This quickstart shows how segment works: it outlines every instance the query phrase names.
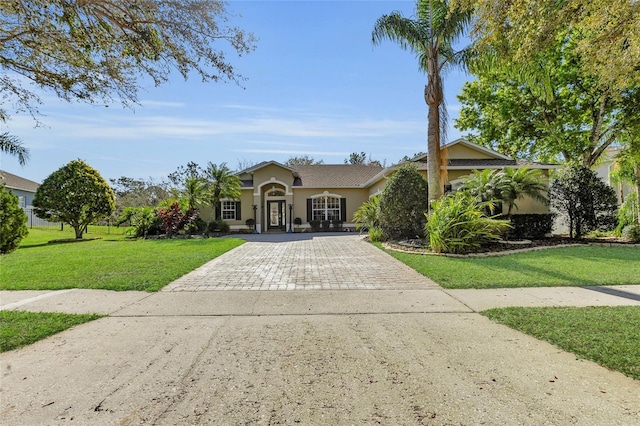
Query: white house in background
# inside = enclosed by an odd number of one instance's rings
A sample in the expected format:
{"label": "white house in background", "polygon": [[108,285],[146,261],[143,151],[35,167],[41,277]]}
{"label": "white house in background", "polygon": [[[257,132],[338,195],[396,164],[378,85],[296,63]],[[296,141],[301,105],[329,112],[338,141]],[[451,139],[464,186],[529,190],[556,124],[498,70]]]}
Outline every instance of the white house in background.
{"label": "white house in background", "polygon": [[8,189],[18,197],[20,207],[25,210],[33,209],[32,204],[36,191],[39,187],[39,183],[26,179],[2,170],[0,170],[0,184],[4,184],[7,189]]}
{"label": "white house in background", "polygon": [[618,198],[618,202],[622,203],[633,190],[629,185],[624,183],[612,182],[610,174],[614,171],[616,158],[618,154],[622,151],[622,147],[614,146],[609,146],[602,155],[598,166],[594,170],[603,181],[615,189]]}

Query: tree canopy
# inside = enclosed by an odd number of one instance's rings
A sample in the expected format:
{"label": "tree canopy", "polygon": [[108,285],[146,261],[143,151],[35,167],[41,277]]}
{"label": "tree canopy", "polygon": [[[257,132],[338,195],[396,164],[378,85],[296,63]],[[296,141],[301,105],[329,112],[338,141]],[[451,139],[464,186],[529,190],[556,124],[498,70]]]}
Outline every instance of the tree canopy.
{"label": "tree canopy", "polygon": [[[224,2],[216,0],[88,0],[78,1],[56,0],[14,0],[0,2],[0,67],[6,72],[0,75],[0,89],[5,105],[13,105],[17,111],[26,110],[35,113],[40,98],[25,81],[31,81],[41,88],[49,89],[62,99],[92,102],[108,102],[115,98],[127,105],[136,102],[140,77],[147,76],[157,85],[167,81],[172,70],[176,70],[186,79],[192,71],[206,81],[226,80],[239,82],[242,78],[228,60],[226,54],[230,51],[240,55],[253,51],[255,42],[253,35],[229,24],[230,16]],[[0,120],[5,120],[9,112],[0,104]]]}
{"label": "tree canopy", "polygon": [[284,165],[288,167],[294,167],[297,165],[311,165],[324,164],[323,160],[318,160],[308,155],[304,155],[300,156],[294,156],[285,161]]}
{"label": "tree canopy", "polygon": [[82,160],[73,160],[47,177],[38,188],[33,201],[34,211],[37,217],[49,220],[67,223],[73,227],[77,239],[81,239],[88,225],[100,219],[109,217],[115,210],[115,196],[113,191],[97,170],[91,167]]}
{"label": "tree canopy", "polygon": [[516,69],[524,70],[531,69],[531,64],[564,32],[571,30],[571,35],[576,43],[576,51],[583,59],[580,65],[583,72],[597,77],[602,86],[623,90],[640,84],[640,2],[627,0],[523,0],[515,2],[499,2],[488,0],[452,0],[452,7],[462,7],[475,12],[472,38],[479,50],[495,52],[494,58]]}

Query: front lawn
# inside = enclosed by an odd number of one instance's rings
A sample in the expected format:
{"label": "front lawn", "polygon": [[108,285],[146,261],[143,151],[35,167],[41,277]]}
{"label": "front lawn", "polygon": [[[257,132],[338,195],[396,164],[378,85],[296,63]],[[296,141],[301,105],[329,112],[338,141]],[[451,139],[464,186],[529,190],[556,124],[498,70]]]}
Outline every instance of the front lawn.
{"label": "front lawn", "polygon": [[[172,281],[220,255],[242,244],[245,240],[212,238],[206,239],[129,240],[117,235],[114,239],[104,239],[92,241],[54,244],[46,244],[46,239],[50,239],[52,231],[44,231],[33,229],[18,250],[1,257],[2,266],[0,270],[0,290],[56,290],[72,288],[118,290],[158,291]],[[67,238],[60,233],[58,238]]]}
{"label": "front lawn", "polygon": [[494,309],[483,312],[488,318],[550,343],[564,350],[574,353],[580,358],[585,358],[640,381],[640,306],[624,306],[622,307],[605,307],[569,308],[565,307],[525,308],[518,307]]}
{"label": "front lawn", "polygon": [[[591,246],[577,246],[556,248],[492,257],[455,258],[451,257],[402,253],[388,250],[389,254],[446,288],[453,289],[474,288],[478,289],[520,287],[583,286],[618,285],[640,284],[640,248],[620,246],[613,247]],[[381,248],[381,244],[375,244]]]}
{"label": "front lawn", "polygon": [[26,312],[20,311],[0,311],[0,352],[4,352],[22,347],[77,325],[100,318],[100,315],[90,314],[77,315],[58,313]]}

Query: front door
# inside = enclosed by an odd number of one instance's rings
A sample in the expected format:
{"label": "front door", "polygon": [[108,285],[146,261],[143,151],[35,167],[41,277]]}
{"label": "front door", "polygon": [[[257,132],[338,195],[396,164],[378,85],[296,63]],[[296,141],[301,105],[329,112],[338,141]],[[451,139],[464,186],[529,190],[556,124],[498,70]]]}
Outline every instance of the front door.
{"label": "front door", "polygon": [[283,200],[281,201],[267,201],[268,226],[268,230],[277,229],[285,230],[285,201]]}

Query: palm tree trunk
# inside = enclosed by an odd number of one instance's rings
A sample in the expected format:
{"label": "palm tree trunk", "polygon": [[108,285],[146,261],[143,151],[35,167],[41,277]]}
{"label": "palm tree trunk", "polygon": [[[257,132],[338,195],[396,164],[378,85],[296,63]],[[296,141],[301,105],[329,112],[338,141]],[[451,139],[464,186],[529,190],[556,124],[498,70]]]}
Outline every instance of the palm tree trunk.
{"label": "palm tree trunk", "polygon": [[[439,107],[443,100],[443,94],[442,90],[441,79],[437,72],[437,68],[432,68],[434,72],[429,71],[428,76],[428,83],[425,87],[424,95],[428,108],[428,124],[427,147],[428,151],[427,162],[429,201],[436,200],[441,198],[443,189],[441,183],[441,179],[440,167],[441,163],[440,142],[440,114]],[[437,64],[437,58],[433,58],[429,61]]]}

